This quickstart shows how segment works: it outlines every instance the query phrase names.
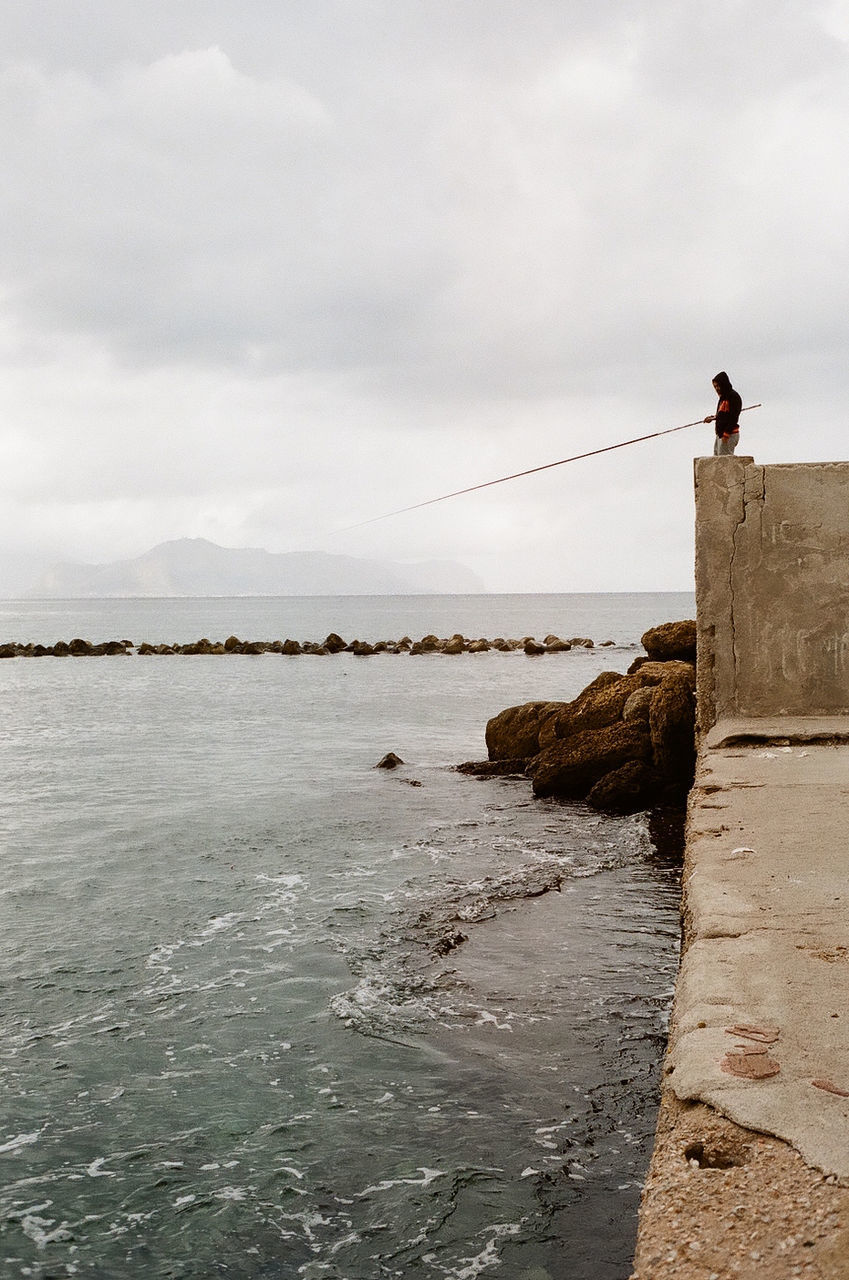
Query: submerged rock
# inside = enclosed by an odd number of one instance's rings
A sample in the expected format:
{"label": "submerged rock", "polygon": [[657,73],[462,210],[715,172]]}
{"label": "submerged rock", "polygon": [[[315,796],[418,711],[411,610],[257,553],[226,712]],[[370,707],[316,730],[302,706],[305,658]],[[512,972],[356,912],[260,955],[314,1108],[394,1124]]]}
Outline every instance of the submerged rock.
{"label": "submerged rock", "polygon": [[388,770],[394,769],[400,765],[404,764],[403,760],[393,752],[389,752],[373,767]]}
{"label": "submerged rock", "polygon": [[510,776],[522,776],[525,772],[527,760],[523,759],[512,759],[465,762],[457,766],[457,772],[469,774],[479,777]]}

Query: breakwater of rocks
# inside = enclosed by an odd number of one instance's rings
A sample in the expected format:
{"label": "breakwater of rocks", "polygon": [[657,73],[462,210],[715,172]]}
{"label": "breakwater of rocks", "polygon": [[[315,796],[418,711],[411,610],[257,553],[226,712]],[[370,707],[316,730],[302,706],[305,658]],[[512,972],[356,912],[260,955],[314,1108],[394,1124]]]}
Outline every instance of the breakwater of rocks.
{"label": "breakwater of rocks", "polygon": [[[551,633],[540,642],[530,635],[520,638],[470,639],[458,633],[446,638],[430,634],[414,641],[407,635],[398,640],[381,640],[371,643],[356,639],[349,642],[336,633],[330,633],[322,642],[290,640],[244,641],[233,635],[222,642],[205,639],[183,644],[153,644],[146,642],[137,645],[131,640],[114,640],[98,643],[79,638],[50,645],[10,642],[0,644],[0,658],[65,657],[151,655],[245,655],[278,654],[283,656],[352,654],[361,657],[383,654],[406,654],[412,656],[437,653],[452,656],[467,653],[474,654],[492,651],[523,652],[529,656],[539,656],[595,647],[595,641],[586,637],[563,638]],[[615,641],[605,639],[599,647],[615,647]]]}

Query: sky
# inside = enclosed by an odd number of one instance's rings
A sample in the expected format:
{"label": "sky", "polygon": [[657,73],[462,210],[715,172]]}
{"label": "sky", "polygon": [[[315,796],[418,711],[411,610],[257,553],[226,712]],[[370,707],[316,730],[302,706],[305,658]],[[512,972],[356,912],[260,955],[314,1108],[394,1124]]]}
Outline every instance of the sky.
{"label": "sky", "polygon": [[129,559],[168,539],[190,537],[278,552],[312,550],[399,561],[459,560],[495,592],[690,590],[693,578],[692,457],[711,452],[713,427],[702,425],[381,521],[372,518],[474,484],[703,418],[717,406],[710,379],[724,368],[746,403],[738,452],[765,463],[844,459],[848,402],[849,0],[285,0],[3,0],[0,66],[0,589],[48,562]]}

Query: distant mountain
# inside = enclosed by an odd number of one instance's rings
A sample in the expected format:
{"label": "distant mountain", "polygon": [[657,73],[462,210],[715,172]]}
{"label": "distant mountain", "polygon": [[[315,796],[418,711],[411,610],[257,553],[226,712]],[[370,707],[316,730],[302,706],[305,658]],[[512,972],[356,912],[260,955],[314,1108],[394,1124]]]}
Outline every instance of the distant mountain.
{"label": "distant mountain", "polygon": [[202,538],[167,541],[134,559],[96,565],[61,563],[42,573],[25,595],[29,598],[53,599],[74,598],[305,595],[473,594],[485,590],[481,581],[462,565],[449,561],[430,561],[411,565],[315,552],[271,553],[262,549],[222,547]]}

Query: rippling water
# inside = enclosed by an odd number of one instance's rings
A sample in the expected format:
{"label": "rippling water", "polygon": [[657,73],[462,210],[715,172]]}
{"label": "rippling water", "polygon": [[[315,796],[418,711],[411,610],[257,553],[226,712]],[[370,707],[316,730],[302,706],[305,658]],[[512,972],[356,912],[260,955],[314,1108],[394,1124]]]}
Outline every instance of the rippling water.
{"label": "rippling water", "polygon": [[[534,659],[497,653],[460,657],[17,659],[0,663],[4,713],[2,752],[2,1078],[4,1105],[0,1147],[0,1269],[5,1276],[328,1278],[420,1277],[609,1280],[628,1275],[639,1188],[651,1146],[658,1066],[677,957],[678,872],[653,846],[645,816],[613,820],[578,807],[533,801],[524,781],[468,779],[450,766],[482,755],[485,719],[505,706],[534,697],[571,698],[604,666],[624,671],[634,652],[616,647]],[[527,598],[522,626],[518,598],[454,602],[454,625],[435,626],[452,602],[303,602],[286,632],[303,640],[355,624],[363,639],[436,631],[482,634],[610,633],[611,599],[619,608],[618,639],[629,645],[644,626],[682,615],[680,600],[603,597],[571,628],[548,597]],[[5,606],[5,640],[108,639],[283,638],[268,601],[87,603],[62,606]],[[407,763],[391,774],[372,767],[390,749]],[[44,609],[59,626],[44,632]],[[149,630],[135,634],[140,609]]]}

